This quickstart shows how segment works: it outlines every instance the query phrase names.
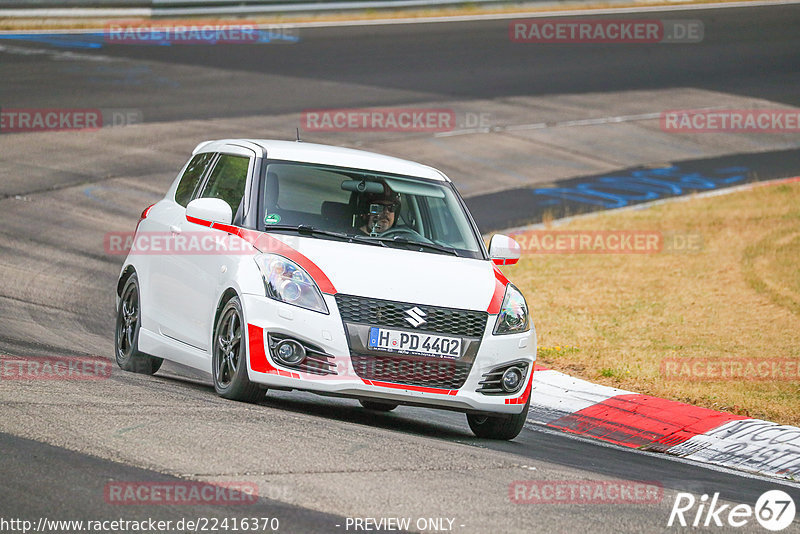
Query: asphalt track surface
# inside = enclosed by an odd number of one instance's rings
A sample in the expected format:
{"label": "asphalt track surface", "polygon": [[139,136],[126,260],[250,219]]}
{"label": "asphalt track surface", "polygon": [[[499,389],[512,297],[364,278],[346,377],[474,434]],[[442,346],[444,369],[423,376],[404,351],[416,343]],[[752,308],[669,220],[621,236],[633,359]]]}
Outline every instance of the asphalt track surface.
{"label": "asphalt track surface", "polygon": [[[109,379],[92,383],[0,384],[0,431],[0,517],[68,519],[277,516],[284,532],[342,532],[345,517],[455,517],[457,532],[573,532],[667,532],[666,523],[675,492],[719,493],[726,502],[753,504],[763,491],[780,487],[800,502],[798,487],[568,437],[529,424],[513,443],[473,439],[462,415],[404,407],[389,415],[366,412],[353,401],[322,398],[307,394],[272,392],[256,407],[216,399],[208,379],[169,364],[157,377],[142,377],[115,371]],[[800,106],[800,7],[689,11],[679,18],[700,18],[705,23],[705,42],[694,45],[585,46],[539,45],[534,51],[509,44],[506,21],[305,29],[298,44],[280,46],[104,47],[77,51],[73,45],[23,41],[0,41],[16,51],[0,55],[0,83],[3,107],[135,108],[151,122],[243,117],[302,111],[308,108],[401,105],[438,100],[582,93],[691,86]],[[76,153],[68,173],[47,164],[62,156],[13,134],[1,138],[0,249],[4,275],[0,281],[0,354],[27,356],[90,355],[110,358],[113,351],[113,288],[122,258],[99,253],[103,231],[131,229],[141,209],[159,197],[184,157],[140,158],[148,138],[121,143],[104,131],[60,145]],[[176,477],[203,480],[253,480],[265,495],[253,508],[176,506],[121,507],[106,504],[101,490],[108,481],[165,481]],[[654,480],[665,488],[662,502],[651,505],[524,505],[510,503],[508,489],[513,480]],[[796,151],[779,151],[758,160],[759,179],[799,173]],[[43,48],[63,53],[99,54],[113,59],[99,63],[49,61],[40,54],[19,52]],[[130,70],[125,59],[147,60],[161,68]],[[480,204],[489,208],[500,199],[488,196]],[[18,164],[20,154],[30,156],[28,168]],[[509,221],[494,220],[485,227],[496,228]],[[118,161],[123,171],[115,172],[108,162]],[[798,520],[787,531],[800,531]]]}
{"label": "asphalt track surface", "polygon": [[[800,105],[797,24],[800,14],[798,5],[764,8],[672,12],[663,18],[702,20],[705,34],[702,44],[551,44],[521,45],[508,40],[508,20],[384,26],[301,28],[295,44],[253,45],[136,46],[104,43],[98,52],[112,57],[143,59],[178,66],[198,66],[209,71],[203,78],[159,77],[153,72],[129,72],[100,64],[81,69],[70,65],[31,76],[30,56],[4,57],[2,105],[23,101],[32,106],[42,105],[133,108],[142,110],[149,121],[273,114],[325,107],[355,107],[406,104],[426,100],[433,94],[443,99],[512,97],[519,95],[571,94],[690,86],[766,99],[789,105]],[[246,74],[268,74],[271,78],[256,87],[242,87]],[[592,17],[600,19],[653,19],[654,13]],[[95,42],[78,36],[57,44],[60,48],[75,51],[92,51],[69,46],[69,42]],[[349,91],[331,90],[334,83],[349,84]],[[241,98],[220,98],[234,87]],[[228,75],[216,77],[212,69],[220,69]],[[178,83],[180,91],[163,90]]]}

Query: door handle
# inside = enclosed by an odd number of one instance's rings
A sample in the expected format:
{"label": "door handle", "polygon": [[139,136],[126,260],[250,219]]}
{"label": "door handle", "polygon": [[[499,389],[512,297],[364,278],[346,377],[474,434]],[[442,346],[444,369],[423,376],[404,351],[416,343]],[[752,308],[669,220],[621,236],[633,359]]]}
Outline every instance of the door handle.
{"label": "door handle", "polygon": [[180,227],[175,225],[170,225],[170,227],[169,227],[172,234],[175,235],[180,234],[182,231]]}

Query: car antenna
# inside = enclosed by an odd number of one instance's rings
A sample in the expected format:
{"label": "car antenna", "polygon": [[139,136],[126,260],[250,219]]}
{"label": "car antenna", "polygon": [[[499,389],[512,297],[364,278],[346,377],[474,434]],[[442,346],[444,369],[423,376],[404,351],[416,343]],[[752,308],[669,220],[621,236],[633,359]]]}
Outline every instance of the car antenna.
{"label": "car antenna", "polygon": [[296,130],[296,142],[302,142],[300,138],[299,131],[299,127],[297,127]]}

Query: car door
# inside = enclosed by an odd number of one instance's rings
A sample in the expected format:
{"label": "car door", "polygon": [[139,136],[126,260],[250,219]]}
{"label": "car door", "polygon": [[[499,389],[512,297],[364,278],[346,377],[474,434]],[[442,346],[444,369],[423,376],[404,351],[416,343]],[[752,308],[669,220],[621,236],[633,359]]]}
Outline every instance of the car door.
{"label": "car door", "polygon": [[170,292],[173,277],[169,273],[174,267],[174,262],[170,252],[176,229],[181,220],[185,220],[185,208],[199,189],[203,180],[215,161],[217,154],[212,152],[194,154],[182,170],[181,176],[173,194],[167,196],[164,202],[159,203],[157,210],[152,210],[140,228],[147,233],[146,237],[149,250],[142,263],[140,275],[142,296],[147,304],[143,312],[155,322],[156,328],[146,327],[163,334],[173,329],[177,321],[175,316],[178,312],[172,305]]}
{"label": "car door", "polygon": [[[185,214],[172,230],[179,236],[183,237],[184,248],[171,255],[171,265],[168,271],[168,285],[166,296],[174,313],[175,323],[165,330],[165,334],[210,354],[210,344],[216,300],[222,290],[221,286],[226,277],[225,273],[241,259],[241,248],[234,242],[240,239],[217,229],[187,221]],[[219,198],[227,202],[231,207],[234,225],[240,225],[249,204],[243,197],[255,168],[256,153],[246,147],[226,146],[218,155],[211,168],[193,198]]]}

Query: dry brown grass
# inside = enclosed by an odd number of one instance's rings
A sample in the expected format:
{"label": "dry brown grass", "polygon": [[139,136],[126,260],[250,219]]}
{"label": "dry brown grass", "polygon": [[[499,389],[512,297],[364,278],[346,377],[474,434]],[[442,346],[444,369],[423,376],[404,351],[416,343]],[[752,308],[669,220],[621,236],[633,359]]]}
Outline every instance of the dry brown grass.
{"label": "dry brown grass", "polygon": [[704,241],[701,251],[693,253],[665,252],[644,255],[526,254],[517,265],[503,270],[526,294],[537,328],[540,346],[539,359],[541,364],[599,383],[716,409],[800,426],[800,382],[727,380],[710,382],[665,380],[660,367],[664,358],[749,359],[791,359],[800,363],[800,182],[762,187],[732,194],[665,204],[644,210],[604,214],[571,222],[562,229],[581,230],[648,230],[699,233]]}

